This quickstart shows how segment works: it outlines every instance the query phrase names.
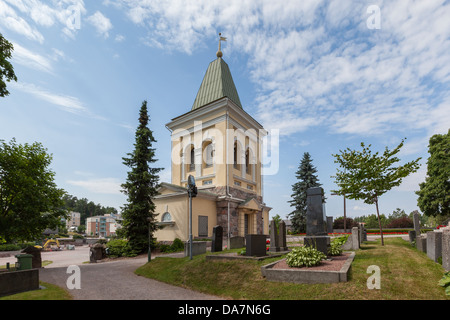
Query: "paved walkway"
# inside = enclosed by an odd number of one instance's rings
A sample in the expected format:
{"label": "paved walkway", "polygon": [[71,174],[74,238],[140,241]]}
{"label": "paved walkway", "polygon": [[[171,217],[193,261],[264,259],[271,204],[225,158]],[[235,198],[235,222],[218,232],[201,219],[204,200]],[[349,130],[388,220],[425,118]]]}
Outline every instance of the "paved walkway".
{"label": "paved walkway", "polygon": [[[125,259],[121,259],[105,262],[91,264],[85,262],[89,261],[89,246],[82,246],[72,250],[68,250],[49,252],[42,252],[41,257],[42,261],[52,261],[52,263],[39,270],[39,280],[45,282],[53,284],[68,290],[74,300],[217,300],[221,298],[166,284],[161,282],[136,275],[134,271],[147,262],[147,256]],[[69,290],[67,287],[67,281],[74,273],[67,273],[67,268],[71,265],[79,265],[80,271],[81,289],[75,289]],[[21,252],[10,252],[10,257],[0,257],[0,265],[5,265],[8,261],[13,267],[17,259],[14,255]],[[180,254],[170,254],[177,256],[183,256],[184,252]],[[152,255],[152,259],[157,257]]]}
{"label": "paved walkway", "polygon": [[[75,300],[216,300],[221,298],[170,285],[134,274],[134,270],[141,266],[147,262],[147,258],[138,258],[136,259],[127,259],[109,262],[105,262],[94,264],[85,264],[79,265],[81,278],[81,289],[76,289],[68,290]],[[47,268],[40,269],[40,280],[46,282],[54,284],[67,289],[67,280],[73,273],[67,273],[67,267]]]}

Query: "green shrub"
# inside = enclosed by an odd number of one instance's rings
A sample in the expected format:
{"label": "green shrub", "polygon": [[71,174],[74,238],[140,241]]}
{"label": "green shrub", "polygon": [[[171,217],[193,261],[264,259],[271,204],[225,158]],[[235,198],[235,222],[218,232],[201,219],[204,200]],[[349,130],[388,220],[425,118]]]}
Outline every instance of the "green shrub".
{"label": "green shrub", "polygon": [[320,264],[321,260],[326,259],[325,254],[312,247],[305,246],[301,247],[295,248],[287,254],[286,259],[286,263],[291,267],[304,267],[302,266],[309,267],[314,266]]}
{"label": "green shrub", "polygon": [[184,243],[179,238],[175,238],[172,244],[171,245],[165,244],[159,244],[159,248],[161,252],[166,253],[171,253],[181,251],[185,250],[184,249]]}
{"label": "green shrub", "polygon": [[4,244],[0,245],[0,251],[16,251],[21,249],[21,247],[20,245],[10,244]]}
{"label": "green shrub", "polygon": [[346,243],[347,239],[348,239],[348,235],[344,235],[333,239],[332,241],[331,239],[330,247],[328,253],[329,255],[333,256],[337,256],[341,255],[343,250],[342,250],[341,246]]}
{"label": "green shrub", "polygon": [[439,285],[445,288],[445,291],[446,295],[450,296],[450,271],[446,272],[445,272],[442,279],[438,282]]}
{"label": "green shrub", "polygon": [[123,239],[116,239],[109,241],[106,245],[106,246],[108,250],[108,255],[114,257],[133,257],[137,255],[139,253],[134,250],[130,246],[128,241]]}

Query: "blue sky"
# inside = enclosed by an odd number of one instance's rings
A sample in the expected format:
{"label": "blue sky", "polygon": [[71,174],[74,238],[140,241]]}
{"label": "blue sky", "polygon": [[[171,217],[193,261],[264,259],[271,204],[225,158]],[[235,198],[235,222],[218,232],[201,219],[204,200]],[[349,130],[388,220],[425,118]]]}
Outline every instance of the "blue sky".
{"label": "blue sky", "polygon": [[[122,157],[132,150],[139,109],[143,100],[149,102],[150,126],[156,138],[158,165],[167,169],[161,173],[161,181],[170,181],[170,135],[165,126],[171,119],[190,110],[208,64],[216,58],[219,31],[229,40],[221,46],[225,60],[229,65],[244,109],[267,128],[279,130],[279,169],[276,174],[264,176],[264,200],[272,209],[271,216],[278,214],[284,218],[291,210],[289,202],[296,171],[304,152],[310,153],[327,196],[326,215],[337,217],[343,214],[343,198],[329,195],[335,186],[331,177],[337,170],[332,155],[347,148],[357,148],[363,142],[382,152],[385,147],[395,148],[403,138],[408,138],[400,154],[401,163],[422,157],[420,170],[379,199],[381,213],[389,214],[398,207],[409,213],[417,208],[417,197],[414,192],[425,178],[428,140],[434,134],[447,132],[450,122],[450,4],[446,1],[232,1],[86,0],[0,0],[0,32],[15,45],[12,62],[19,82],[7,84],[11,95],[0,100],[0,139],[8,141],[15,137],[18,143],[40,141],[53,156],[52,168],[56,174],[56,183],[72,195],[119,209],[127,200],[119,191],[129,169],[122,164]],[[375,208],[360,201],[347,201],[347,215],[351,217],[375,213]]]}

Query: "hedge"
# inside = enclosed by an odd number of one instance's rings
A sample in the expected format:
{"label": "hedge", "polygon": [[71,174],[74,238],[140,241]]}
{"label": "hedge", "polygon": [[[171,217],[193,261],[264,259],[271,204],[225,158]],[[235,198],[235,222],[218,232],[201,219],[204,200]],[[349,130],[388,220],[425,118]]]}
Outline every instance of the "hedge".
{"label": "hedge", "polygon": [[[387,229],[382,229],[384,235],[385,234],[390,234],[388,233],[395,234],[407,234],[415,229],[411,228],[402,229],[398,228],[385,228]],[[366,229],[367,233],[370,234],[379,234],[381,230],[377,229]],[[421,229],[421,233],[425,233],[429,231],[433,231],[433,229]]]}

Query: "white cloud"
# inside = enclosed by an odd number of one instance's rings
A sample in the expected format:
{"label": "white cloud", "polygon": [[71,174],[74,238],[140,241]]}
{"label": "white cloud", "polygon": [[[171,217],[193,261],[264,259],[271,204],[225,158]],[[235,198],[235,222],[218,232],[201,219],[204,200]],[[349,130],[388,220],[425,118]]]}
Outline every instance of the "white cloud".
{"label": "white cloud", "polygon": [[78,98],[71,96],[54,93],[41,88],[33,84],[18,82],[20,83],[12,83],[12,86],[26,93],[31,94],[40,99],[46,101],[50,103],[59,106],[63,110],[71,113],[80,114],[90,114],[89,110],[80,102]]}
{"label": "white cloud", "polygon": [[101,12],[97,11],[93,14],[94,15],[88,17],[87,20],[90,23],[97,29],[98,34],[106,38],[110,37],[109,36],[109,31],[113,28],[112,24],[108,18],[104,16]]}
{"label": "white cloud", "polygon": [[57,25],[61,27],[63,33],[72,39],[81,25],[81,17],[86,11],[83,0],[74,0],[52,1],[52,3],[44,3],[38,0],[0,0],[0,23],[9,29],[27,37],[29,39],[37,41],[42,44],[45,40],[42,34],[35,28],[29,24],[34,22],[37,26],[50,27]]}
{"label": "white cloud", "polygon": [[0,0],[0,24],[9,29],[24,36],[29,39],[42,43],[44,42],[44,38],[42,34],[34,28],[29,25],[25,20],[16,14],[15,10],[8,5],[4,2]]}
{"label": "white cloud", "polygon": [[224,59],[238,52],[247,54],[249,58],[248,65],[252,81],[259,90],[256,102],[258,109],[256,116],[266,127],[278,126],[281,134],[291,135],[315,126],[321,126],[334,133],[357,135],[381,135],[392,132],[404,135],[414,132],[435,132],[448,130],[450,99],[445,96],[450,82],[450,5],[442,0],[424,1],[393,1],[377,3],[381,9],[381,30],[369,30],[366,24],[368,3],[333,1],[237,1],[197,1],[188,5],[182,0],[165,1],[149,0],[137,1],[123,0],[116,3],[135,24],[147,27],[148,37],[144,43],[166,50],[178,50],[190,54],[212,41],[220,30],[229,40],[224,47]]}
{"label": "white cloud", "polygon": [[98,178],[100,179],[77,180],[70,180],[66,182],[72,185],[81,187],[86,189],[90,192],[100,194],[109,194],[116,195],[121,194],[120,189],[121,191],[121,183],[118,179],[114,178]]}
{"label": "white cloud", "polygon": [[14,48],[13,57],[13,61],[19,64],[21,64],[36,70],[43,71],[51,73],[53,70],[50,60],[45,57],[35,53],[23,47],[16,43],[13,43]]}
{"label": "white cloud", "polygon": [[115,38],[115,41],[118,42],[123,42],[125,40],[125,36],[121,35],[122,34],[117,34]]}

